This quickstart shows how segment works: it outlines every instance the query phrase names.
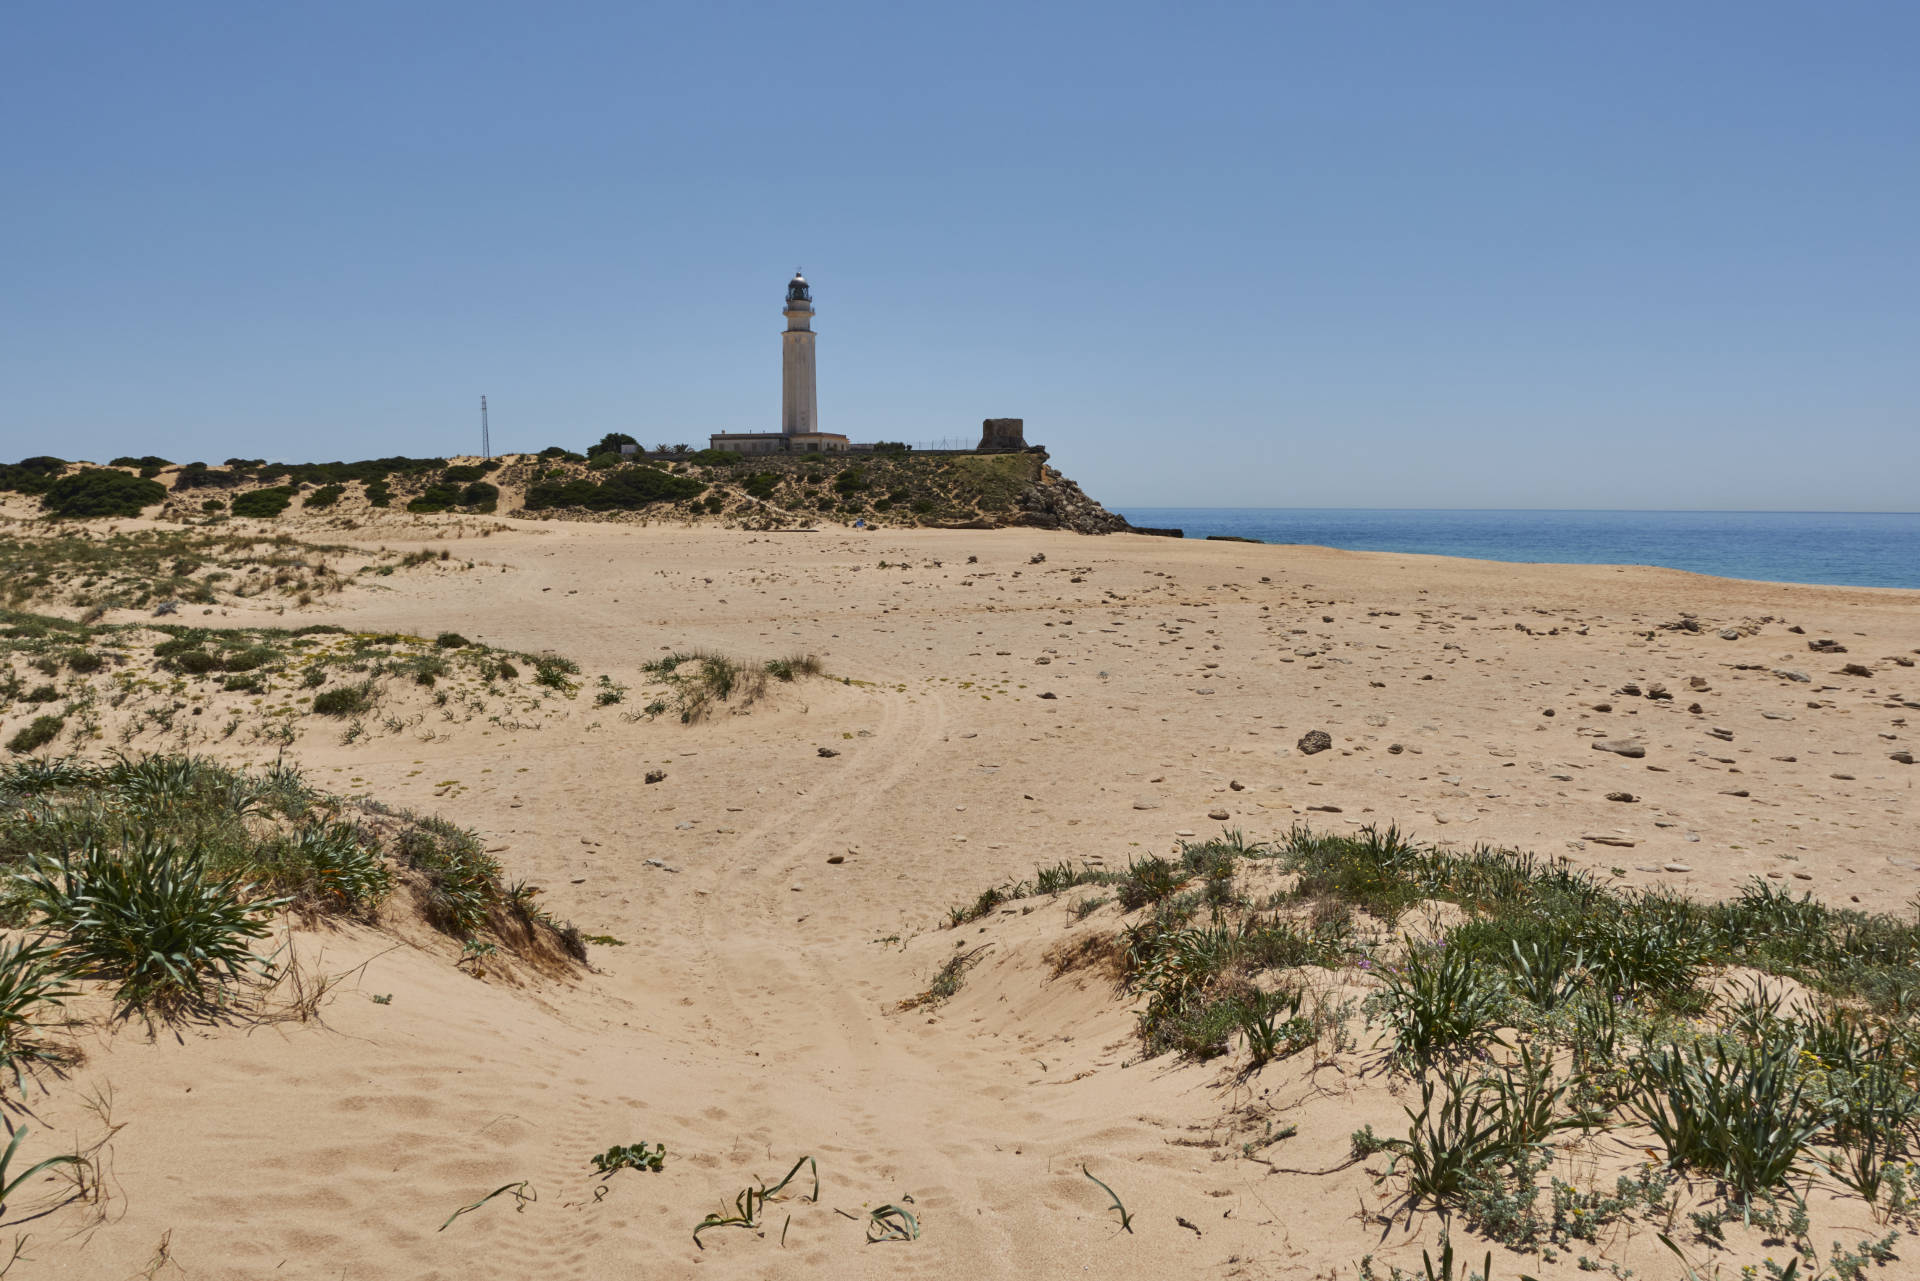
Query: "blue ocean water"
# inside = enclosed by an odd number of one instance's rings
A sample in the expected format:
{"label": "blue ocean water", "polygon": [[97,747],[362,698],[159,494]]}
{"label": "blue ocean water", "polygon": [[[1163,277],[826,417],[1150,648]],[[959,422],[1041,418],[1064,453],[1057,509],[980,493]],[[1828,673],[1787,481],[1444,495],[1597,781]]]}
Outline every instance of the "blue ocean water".
{"label": "blue ocean water", "polygon": [[1920,513],[1716,512],[1230,508],[1126,508],[1123,515],[1137,526],[1182,528],[1187,539],[1225,534],[1272,543],[1310,544],[1353,550],[1422,553],[1515,562],[1655,565],[1726,577],[1797,583],[1920,589]]}

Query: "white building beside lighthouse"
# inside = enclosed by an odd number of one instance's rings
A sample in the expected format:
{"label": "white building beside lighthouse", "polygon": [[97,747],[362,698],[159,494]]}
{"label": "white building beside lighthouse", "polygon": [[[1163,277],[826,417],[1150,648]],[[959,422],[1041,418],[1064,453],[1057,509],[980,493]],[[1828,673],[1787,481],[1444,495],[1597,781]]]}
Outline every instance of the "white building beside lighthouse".
{"label": "white building beside lighthouse", "polygon": [[788,324],[782,335],[782,403],[781,430],[777,433],[714,433],[710,439],[710,448],[748,453],[807,452],[844,452],[850,447],[847,436],[819,431],[815,354],[815,335],[810,326],[814,315],[809,283],[798,271],[788,283],[783,313]]}

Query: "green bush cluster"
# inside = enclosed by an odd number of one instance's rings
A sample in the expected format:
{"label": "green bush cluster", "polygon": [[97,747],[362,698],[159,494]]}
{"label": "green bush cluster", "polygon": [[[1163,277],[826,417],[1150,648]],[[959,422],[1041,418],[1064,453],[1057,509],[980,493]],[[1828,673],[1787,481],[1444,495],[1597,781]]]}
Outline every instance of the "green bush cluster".
{"label": "green bush cluster", "polygon": [[261,488],[237,495],[230,502],[229,509],[232,515],[237,517],[267,519],[275,518],[286,511],[297,491],[291,486]]}
{"label": "green bush cluster", "polygon": [[62,460],[48,456],[27,457],[15,464],[0,465],[0,492],[11,491],[31,496],[45,494],[56,479],[64,473],[68,464]]}
{"label": "green bush cluster", "polygon": [[9,738],[6,749],[15,754],[30,753],[54,741],[64,726],[64,717],[56,714],[46,714],[37,717]]}
{"label": "green bush cluster", "polygon": [[647,465],[627,465],[609,471],[599,482],[585,478],[538,482],[527,489],[525,508],[532,511],[577,507],[593,511],[636,510],[656,503],[678,501],[695,497],[705,492],[706,484]]}
{"label": "green bush cluster", "polygon": [[41,495],[42,508],[58,519],[82,519],[112,517],[137,517],[147,508],[165,500],[166,490],[154,480],[109,468],[90,468],[60,476],[51,482]]}
{"label": "green bush cluster", "polygon": [[[588,447],[585,456],[590,460],[597,456],[608,454],[619,455],[623,446],[630,445],[638,446],[638,441],[633,436],[623,433],[612,432],[605,435],[598,441]],[[555,456],[543,451],[542,457]]]}
{"label": "green bush cluster", "polygon": [[246,474],[256,481],[269,482],[278,479],[297,485],[320,485],[358,481],[368,484],[395,476],[414,476],[438,471],[448,466],[445,458],[411,458],[396,456],[362,461],[297,464],[270,464],[258,459],[227,459],[226,464],[233,472]]}
{"label": "green bush cluster", "polygon": [[409,512],[427,514],[444,512],[458,508],[489,513],[495,510],[499,494],[497,487],[483,480],[473,479],[462,485],[449,478],[454,471],[481,474],[481,468],[448,468],[448,478],[437,481],[427,487],[420,496],[408,503]]}

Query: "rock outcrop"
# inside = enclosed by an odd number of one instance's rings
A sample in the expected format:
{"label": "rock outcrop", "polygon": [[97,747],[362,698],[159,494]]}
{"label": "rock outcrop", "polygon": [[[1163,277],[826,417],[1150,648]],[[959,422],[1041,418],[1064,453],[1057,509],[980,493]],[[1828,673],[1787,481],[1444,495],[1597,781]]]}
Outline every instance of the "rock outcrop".
{"label": "rock outcrop", "polygon": [[1052,529],[1062,529],[1084,534],[1102,534],[1131,531],[1131,527],[1125,518],[1107,510],[1084,493],[1076,483],[1051,467],[1042,464],[1040,478],[1017,499],[1022,511],[1009,522],[1015,525]]}

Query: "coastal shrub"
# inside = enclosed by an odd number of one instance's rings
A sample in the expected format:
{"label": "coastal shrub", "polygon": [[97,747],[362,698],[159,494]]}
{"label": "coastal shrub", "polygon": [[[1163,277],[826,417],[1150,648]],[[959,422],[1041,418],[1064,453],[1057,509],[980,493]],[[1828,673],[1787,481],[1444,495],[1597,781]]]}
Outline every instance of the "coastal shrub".
{"label": "coastal shrub", "polygon": [[137,458],[129,456],[116,457],[108,465],[117,468],[127,468],[155,472],[174,465],[170,461],[160,457],[150,455]]}
{"label": "coastal shrub", "polygon": [[59,936],[62,955],[84,973],[117,981],[121,1005],[172,1010],[206,1004],[219,988],[253,970],[270,970],[270,963],[253,955],[249,943],[268,934],[267,919],[280,904],[271,900],[255,900],[252,887],[208,871],[199,855],[167,842],[149,840],[122,851],[85,846],[63,860],[40,859],[19,879],[19,892],[33,922]]}
{"label": "coastal shrub", "polygon": [[586,456],[590,460],[597,456],[607,454],[620,455],[622,446],[629,445],[638,446],[638,441],[633,436],[623,433],[612,432],[605,435],[586,450]]}
{"label": "coastal shrub", "polygon": [[758,472],[743,477],[740,481],[741,488],[751,497],[763,501],[770,500],[776,491],[780,478],[775,472]]}
{"label": "coastal shrub", "polygon": [[303,507],[307,509],[324,509],[334,506],[344,494],[344,486],[338,483],[331,483],[322,486],[307,494],[303,502]]}
{"label": "coastal shrub", "polygon": [[39,685],[27,690],[20,695],[20,701],[30,704],[47,703],[57,701],[59,697],[58,689],[51,683]]}
{"label": "coastal shrub", "polygon": [[236,517],[269,519],[276,517],[288,509],[295,491],[289,486],[263,488],[236,495],[229,504],[230,513]]}
{"label": "coastal shrub", "polygon": [[391,506],[392,492],[388,483],[383,479],[370,481],[365,484],[365,494],[371,507],[384,508]]}
{"label": "coastal shrub", "polygon": [[31,496],[44,494],[51,488],[53,481],[64,473],[67,464],[62,460],[48,456],[36,456],[23,459],[15,464],[0,465],[0,491],[12,491]]}
{"label": "coastal shrub", "polygon": [[93,651],[84,649],[66,651],[62,658],[67,668],[75,673],[88,674],[100,671],[107,665],[106,656]]}
{"label": "coastal shrub", "polygon": [[41,503],[44,510],[58,519],[80,519],[110,517],[137,517],[148,507],[165,500],[166,490],[154,480],[111,469],[92,468],[61,476],[50,484],[42,494]]}
{"label": "coastal shrub", "polygon": [[14,754],[24,754],[32,752],[56,740],[64,724],[64,717],[56,714],[45,714],[37,717],[30,723],[15,733],[7,742],[7,749]]}
{"label": "coastal shrub", "polygon": [[467,647],[473,643],[459,633],[451,631],[443,631],[437,635],[434,642],[436,647],[440,649],[459,649]]}
{"label": "coastal shrub", "polygon": [[462,505],[479,512],[490,513],[495,511],[500,490],[492,484],[484,481],[476,481],[469,484],[461,491],[460,500]]}
{"label": "coastal shrub", "polygon": [[171,653],[166,656],[166,665],[174,670],[185,674],[202,675],[218,669],[221,665],[221,659],[205,650],[197,648],[188,648]]}
{"label": "coastal shrub", "polygon": [[599,482],[586,478],[538,482],[528,488],[525,507],[531,511],[579,506],[592,511],[637,510],[658,502],[680,501],[703,493],[708,486],[687,477],[673,475],[652,466],[631,465],[612,470]]}
{"label": "coastal shrub", "polygon": [[442,513],[457,505],[460,500],[460,490],[453,485],[446,483],[436,483],[429,486],[417,497],[408,502],[407,511],[418,514]]}
{"label": "coastal shrub", "polygon": [[370,680],[356,684],[337,686],[317,694],[313,701],[313,710],[316,714],[335,716],[351,716],[370,711],[375,701],[374,683]]}
{"label": "coastal shrub", "polygon": [[461,484],[482,480],[490,469],[482,465],[449,465],[441,474],[441,480],[448,483]]}

